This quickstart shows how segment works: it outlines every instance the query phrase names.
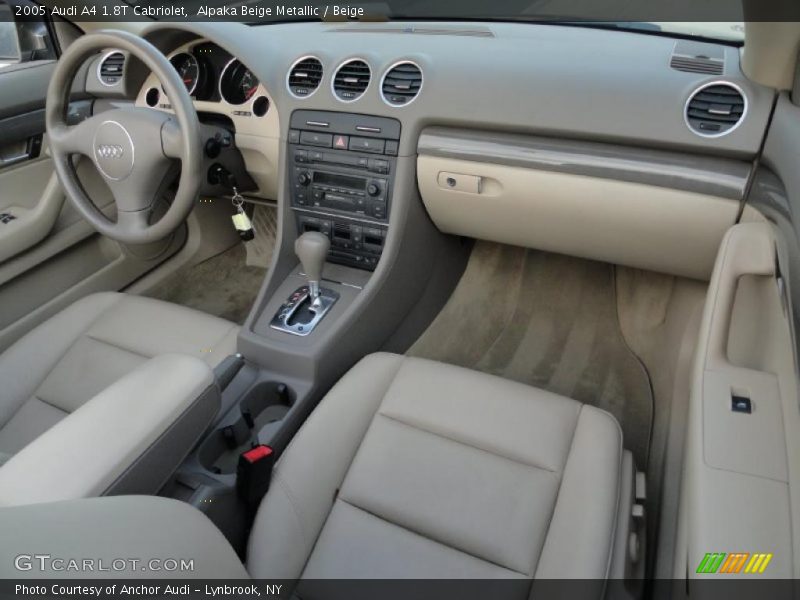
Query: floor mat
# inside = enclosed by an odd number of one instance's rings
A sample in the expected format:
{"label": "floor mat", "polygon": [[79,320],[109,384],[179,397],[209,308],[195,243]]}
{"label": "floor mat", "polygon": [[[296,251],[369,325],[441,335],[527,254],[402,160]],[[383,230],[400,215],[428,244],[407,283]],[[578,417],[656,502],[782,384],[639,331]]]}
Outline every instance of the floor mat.
{"label": "floor mat", "polygon": [[229,250],[196,265],[177,271],[148,292],[145,295],[192,308],[242,324],[250,311],[265,276],[266,269],[247,265],[245,244],[239,242]]}
{"label": "floor mat", "polygon": [[265,269],[269,268],[271,262],[277,234],[277,208],[261,205],[254,205],[252,217],[252,222],[255,233],[254,239],[244,244],[247,252],[246,265],[260,267]]}
{"label": "floor mat", "polygon": [[627,346],[621,333],[617,313],[613,265],[486,242],[477,242],[466,270],[451,298],[431,325],[409,351],[410,355],[429,358],[463,366],[549,390],[604,409],[616,417],[622,427],[626,447],[632,451],[638,468],[643,469],[647,463],[653,408],[652,390],[646,370]]}

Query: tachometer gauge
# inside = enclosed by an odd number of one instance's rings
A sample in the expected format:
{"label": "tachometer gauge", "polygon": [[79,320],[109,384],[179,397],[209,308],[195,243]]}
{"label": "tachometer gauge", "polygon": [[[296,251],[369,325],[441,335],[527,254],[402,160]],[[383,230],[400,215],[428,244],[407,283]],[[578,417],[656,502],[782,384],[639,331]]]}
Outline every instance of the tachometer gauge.
{"label": "tachometer gauge", "polygon": [[190,96],[194,93],[198,86],[201,76],[201,69],[197,59],[193,55],[183,52],[174,56],[169,60],[181,78]]}
{"label": "tachometer gauge", "polygon": [[246,101],[250,99],[255,93],[259,83],[256,77],[247,69],[245,69],[240,78],[239,85],[240,91]]}
{"label": "tachometer gauge", "polygon": [[250,100],[254,95],[259,85],[259,81],[250,70],[246,67],[238,60],[234,59],[226,65],[221,77],[220,84],[220,95],[229,103],[235,105],[240,105]]}

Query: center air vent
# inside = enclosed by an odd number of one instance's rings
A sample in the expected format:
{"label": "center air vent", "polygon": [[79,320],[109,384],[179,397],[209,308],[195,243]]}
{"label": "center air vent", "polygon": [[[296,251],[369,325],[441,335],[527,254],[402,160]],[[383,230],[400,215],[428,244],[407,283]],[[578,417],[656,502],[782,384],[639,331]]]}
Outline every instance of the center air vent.
{"label": "center air vent", "polygon": [[403,106],[413,101],[419,93],[423,82],[421,69],[415,64],[411,62],[401,62],[390,68],[384,76],[381,87],[381,92],[384,99],[387,103],[393,106]]}
{"label": "center air vent", "polygon": [[739,125],[745,115],[747,104],[746,99],[740,90],[731,84],[725,83],[711,83],[698,88],[692,95],[686,105],[685,112],[685,119],[689,127],[696,133],[703,136],[712,137],[720,136],[729,133]]}
{"label": "center air vent", "polygon": [[322,79],[323,73],[323,69],[321,61],[315,57],[305,57],[295,62],[288,75],[287,83],[290,93],[294,96],[300,98],[308,97],[316,91]]}
{"label": "center air vent", "polygon": [[112,86],[120,82],[122,78],[125,60],[125,56],[120,52],[112,52],[104,57],[101,61],[98,68],[98,77],[103,85]]}
{"label": "center air vent", "polygon": [[362,60],[358,59],[352,59],[342,64],[338,69],[335,75],[332,83],[334,95],[341,100],[347,102],[353,101],[360,97],[365,91],[369,84],[371,76],[370,66]]}

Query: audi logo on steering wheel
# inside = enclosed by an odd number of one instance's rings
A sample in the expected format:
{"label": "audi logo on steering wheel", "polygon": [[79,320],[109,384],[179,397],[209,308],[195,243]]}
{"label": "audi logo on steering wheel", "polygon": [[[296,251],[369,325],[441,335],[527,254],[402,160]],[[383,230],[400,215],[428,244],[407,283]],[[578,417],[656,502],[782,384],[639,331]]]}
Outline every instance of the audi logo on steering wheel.
{"label": "audi logo on steering wheel", "polygon": [[97,146],[96,151],[98,156],[105,159],[118,159],[123,157],[124,152],[123,147],[119,145],[104,144]]}

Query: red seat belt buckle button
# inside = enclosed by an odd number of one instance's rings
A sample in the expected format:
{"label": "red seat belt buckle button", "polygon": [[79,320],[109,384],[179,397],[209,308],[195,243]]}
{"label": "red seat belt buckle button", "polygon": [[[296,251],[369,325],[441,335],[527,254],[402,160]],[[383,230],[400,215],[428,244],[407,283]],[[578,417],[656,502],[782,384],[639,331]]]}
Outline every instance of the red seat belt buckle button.
{"label": "red seat belt buckle button", "polygon": [[251,509],[255,509],[269,488],[275,456],[274,451],[271,447],[262,444],[254,447],[242,453],[238,459],[236,485],[239,496]]}
{"label": "red seat belt buckle button", "polygon": [[252,464],[256,462],[272,455],[273,451],[271,447],[262,444],[255,447],[247,451],[242,454],[246,461]]}

